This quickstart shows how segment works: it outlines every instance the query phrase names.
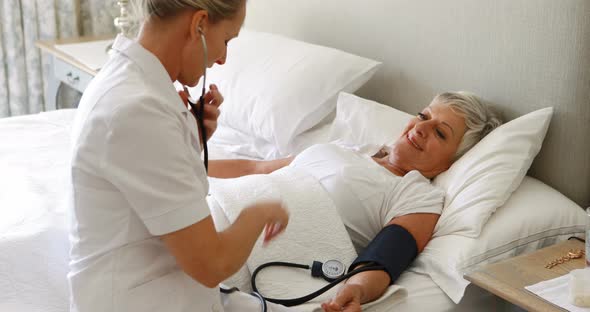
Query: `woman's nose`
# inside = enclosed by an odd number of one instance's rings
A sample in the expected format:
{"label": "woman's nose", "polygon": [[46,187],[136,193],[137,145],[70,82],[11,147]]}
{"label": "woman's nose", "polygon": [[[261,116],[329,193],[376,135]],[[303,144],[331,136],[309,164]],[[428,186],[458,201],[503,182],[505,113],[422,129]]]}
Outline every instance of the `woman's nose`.
{"label": "woman's nose", "polygon": [[227,51],[225,51],[224,55],[219,59],[215,62],[219,65],[221,65],[225,64],[227,55]]}
{"label": "woman's nose", "polygon": [[423,138],[426,137],[428,124],[427,126],[427,121],[423,121],[416,124],[414,128],[417,135]]}
{"label": "woman's nose", "polygon": [[433,120],[426,120],[420,122],[415,125],[415,130],[416,134],[423,138],[426,138],[429,134],[434,132],[437,124],[437,122]]}

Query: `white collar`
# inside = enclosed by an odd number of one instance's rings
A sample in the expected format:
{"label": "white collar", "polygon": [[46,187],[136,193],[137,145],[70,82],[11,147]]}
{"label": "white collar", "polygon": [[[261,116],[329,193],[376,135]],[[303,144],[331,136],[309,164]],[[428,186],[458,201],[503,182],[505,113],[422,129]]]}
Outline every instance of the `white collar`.
{"label": "white collar", "polygon": [[170,98],[177,98],[179,101],[170,101],[170,105],[181,112],[189,112],[177,92],[171,79],[169,74],[160,61],[155,55],[146,49],[137,42],[122,35],[118,35],[113,44],[112,49],[128,57],[133,62],[138,65],[142,72],[144,77],[152,82],[160,88],[159,92],[164,92],[169,93]]}

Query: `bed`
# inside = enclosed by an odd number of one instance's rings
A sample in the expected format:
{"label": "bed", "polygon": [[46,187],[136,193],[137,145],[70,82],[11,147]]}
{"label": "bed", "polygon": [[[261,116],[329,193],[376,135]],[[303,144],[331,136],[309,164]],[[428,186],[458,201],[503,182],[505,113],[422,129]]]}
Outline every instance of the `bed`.
{"label": "bed", "polygon": [[[212,71],[210,80],[224,86],[227,107],[221,117],[219,129],[210,143],[211,158],[247,158],[270,159],[296,153],[315,143],[338,141],[354,144],[357,149],[370,151],[387,139],[369,131],[362,120],[379,121],[381,132],[399,132],[397,121],[422,108],[437,92],[464,89],[473,91],[500,108],[508,121],[553,106],[545,131],[537,144],[540,152],[528,154],[521,167],[524,171],[500,206],[494,208],[479,230],[441,235],[432,240],[424,254],[397,282],[407,291],[404,297],[370,307],[370,311],[415,311],[420,309],[438,311],[508,310],[514,307],[461,279],[463,274],[482,265],[553,244],[583,231],[583,207],[590,206],[590,150],[585,141],[590,129],[590,3],[580,0],[527,2],[502,0],[475,4],[465,0],[412,2],[408,1],[374,0],[362,7],[351,1],[313,1],[260,0],[249,2],[246,30],[235,55],[231,43],[227,69]],[[64,187],[68,156],[69,128],[76,110],[61,110],[37,115],[10,118],[0,121],[0,208],[0,311],[66,311],[68,295],[66,279],[68,250]],[[261,57],[260,62],[277,61],[273,56],[282,55],[281,62],[297,57],[299,66],[309,61],[315,50],[301,41],[335,49],[321,52],[329,64],[319,68],[313,62],[297,71],[287,63],[280,65],[291,69],[292,79],[256,80],[270,75],[251,76],[252,69],[230,61]],[[277,93],[247,96],[264,88],[284,92],[287,84],[292,92],[285,101],[276,100]],[[227,76],[248,77],[249,84],[239,85]],[[228,109],[246,101],[254,103],[239,110]],[[324,84],[305,85],[304,80],[320,79]],[[257,101],[277,103],[260,110]],[[444,264],[433,261],[444,257],[449,258]],[[294,124],[289,120],[296,115],[300,117]],[[351,70],[358,74],[349,80]],[[274,77],[284,77],[279,70]],[[346,68],[333,65],[347,63]],[[257,116],[274,116],[264,120]]]}

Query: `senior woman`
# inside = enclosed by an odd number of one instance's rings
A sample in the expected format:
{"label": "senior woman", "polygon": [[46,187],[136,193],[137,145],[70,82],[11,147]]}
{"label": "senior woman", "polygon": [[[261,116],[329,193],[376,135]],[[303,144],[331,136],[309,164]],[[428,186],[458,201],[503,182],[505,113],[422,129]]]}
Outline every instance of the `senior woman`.
{"label": "senior woman", "polygon": [[[287,165],[305,171],[317,179],[333,200],[360,258],[353,263],[353,267],[374,263],[385,266],[385,270],[362,272],[348,279],[339,290],[336,297],[322,305],[324,311],[360,311],[360,305],[378,299],[423,249],[431,237],[436,223],[442,211],[444,191],[431,185],[430,180],[450,167],[452,163],[501,123],[496,114],[473,94],[465,92],[447,92],[436,96],[428,106],[409,121],[403,132],[393,145],[371,157],[331,144],[314,145],[293,158],[267,162],[236,160],[227,163],[242,163],[243,168],[251,168],[251,173],[261,173]],[[220,170],[211,173],[215,175],[229,177],[233,172]]]}
{"label": "senior woman", "polygon": [[[441,213],[444,200],[444,191],[430,184],[430,180],[446,170],[461,156],[501,123],[497,115],[473,94],[465,92],[447,92],[436,96],[430,104],[408,123],[401,135],[392,147],[373,157],[365,157],[334,146],[322,146],[307,150],[297,156],[291,165],[304,169],[316,176],[333,199],[355,246],[359,252],[359,257],[352,265],[357,267],[373,262],[385,266],[386,270],[362,272],[350,278],[340,289],[336,297],[322,305],[324,311],[360,311],[360,305],[378,299],[384,292],[423,249],[432,236],[435,225]],[[319,171],[324,166],[332,169]],[[379,263],[386,260],[394,263]],[[383,253],[390,254],[383,258]]]}
{"label": "senior woman", "polygon": [[[81,100],[72,131],[71,182],[70,270],[68,276],[71,295],[71,311],[222,311],[223,307],[217,285],[237,271],[244,264],[261,232],[266,228],[265,237],[268,241],[285,229],[289,215],[280,203],[262,203],[246,208],[231,227],[222,232],[216,232],[206,200],[208,189],[207,175],[200,159],[200,143],[194,111],[189,111],[173,86],[174,80],[189,86],[195,86],[207,67],[225,64],[228,41],[237,36],[243,23],[246,9],[246,0],[141,0],[148,12],[137,41],[120,36],[114,42],[111,57],[88,87]],[[204,99],[204,123],[210,135],[215,128],[221,94],[213,85]]]}

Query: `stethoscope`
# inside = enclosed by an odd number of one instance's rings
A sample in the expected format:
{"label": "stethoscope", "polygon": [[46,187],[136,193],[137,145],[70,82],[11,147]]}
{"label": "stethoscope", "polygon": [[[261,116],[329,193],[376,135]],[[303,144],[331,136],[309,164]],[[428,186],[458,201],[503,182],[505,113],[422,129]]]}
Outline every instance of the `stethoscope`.
{"label": "stethoscope", "polygon": [[204,163],[205,169],[208,173],[208,156],[207,135],[206,130],[204,124],[204,109],[205,103],[206,81],[207,72],[208,56],[208,50],[206,41],[205,36],[201,28],[199,26],[198,31],[200,34],[201,40],[203,47],[204,53],[203,72],[203,76],[202,93],[199,99],[200,107],[197,109],[195,102],[191,101],[191,96],[188,94],[186,85],[184,89],[187,94],[187,101],[191,108],[191,110],[197,122],[200,134],[200,140],[203,145]]}

